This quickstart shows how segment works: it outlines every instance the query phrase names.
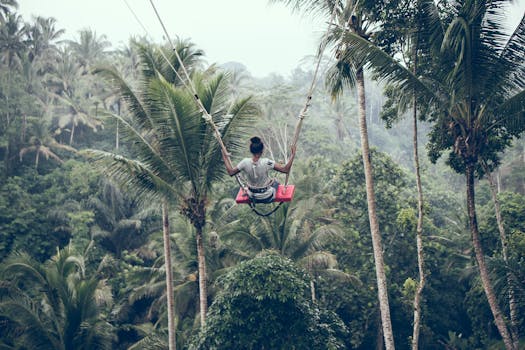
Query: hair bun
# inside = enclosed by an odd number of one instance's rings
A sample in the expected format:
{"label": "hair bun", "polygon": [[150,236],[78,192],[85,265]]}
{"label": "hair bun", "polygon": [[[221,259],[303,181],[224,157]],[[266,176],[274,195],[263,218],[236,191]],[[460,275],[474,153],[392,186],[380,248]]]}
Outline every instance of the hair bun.
{"label": "hair bun", "polygon": [[255,136],[256,137],[253,137],[250,139],[251,143],[256,144],[261,143],[261,139],[260,138]]}

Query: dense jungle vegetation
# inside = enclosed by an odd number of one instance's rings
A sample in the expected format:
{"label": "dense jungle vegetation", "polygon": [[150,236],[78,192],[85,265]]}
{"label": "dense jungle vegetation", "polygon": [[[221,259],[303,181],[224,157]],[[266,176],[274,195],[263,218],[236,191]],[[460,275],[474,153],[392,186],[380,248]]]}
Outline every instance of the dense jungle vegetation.
{"label": "dense jungle vegetation", "polygon": [[[523,349],[525,330],[525,141],[521,138],[525,125],[524,20],[511,36],[498,30],[502,1],[433,2],[429,1],[276,1],[330,18],[335,14],[311,105],[305,118],[290,179],[296,187],[295,199],[267,217],[256,216],[248,206],[234,203],[239,184],[227,175],[216,138],[184,83],[180,57],[201,100],[221,132],[234,164],[247,155],[250,136],[261,135],[267,146],[266,155],[278,161],[287,161],[295,125],[313,79],[316,57],[309,57],[286,77],[275,75],[255,79],[241,63],[217,64],[206,62],[205,48],[181,37],[175,46],[132,37],[126,46],[115,48],[103,34],[87,29],[79,32],[76,40],[64,40],[64,32],[54,18],[21,18],[16,0],[0,1],[0,349],[394,349],[454,349]],[[432,51],[435,35],[436,23],[442,24],[441,51]],[[418,163],[414,157],[414,119],[417,123]],[[365,161],[370,161],[372,178],[368,178]],[[404,64],[395,65],[392,57],[402,57]],[[369,184],[373,182],[373,216]],[[370,150],[363,148],[363,140],[369,141]]]}

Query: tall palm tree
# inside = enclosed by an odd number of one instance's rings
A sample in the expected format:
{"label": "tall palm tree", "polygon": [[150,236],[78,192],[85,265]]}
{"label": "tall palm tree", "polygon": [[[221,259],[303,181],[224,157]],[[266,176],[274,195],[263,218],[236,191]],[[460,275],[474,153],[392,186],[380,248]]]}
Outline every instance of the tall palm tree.
{"label": "tall palm tree", "polygon": [[430,116],[434,124],[430,139],[429,150],[431,158],[435,160],[447,150],[449,166],[465,175],[466,185],[467,205],[472,242],[483,288],[499,332],[507,349],[517,349],[518,339],[512,339],[489,276],[481,243],[475,204],[475,176],[483,176],[482,162],[486,162],[489,171],[499,163],[498,154],[508,146],[512,137],[520,135],[524,128],[525,102],[525,76],[521,56],[521,49],[525,44],[525,16],[510,35],[505,33],[503,12],[506,1],[468,1],[454,4],[451,9],[452,16],[441,16],[434,2],[426,0],[425,11],[426,31],[421,31],[428,45],[425,49],[426,56],[433,58],[434,68],[428,71],[420,78],[413,75],[411,71],[368,42],[353,34],[347,34],[345,40],[352,49],[352,56],[371,65],[378,75],[395,83],[402,93],[417,92],[419,98],[434,109]]}
{"label": "tall palm tree", "polygon": [[301,9],[308,12],[334,13],[337,27],[329,37],[330,41],[336,44],[336,62],[326,78],[326,84],[330,87],[333,97],[337,98],[347,86],[357,88],[360,132],[361,145],[366,184],[369,220],[372,239],[379,300],[383,333],[386,349],[390,350],[395,348],[391,321],[381,236],[377,219],[375,199],[366,117],[365,79],[363,61],[352,60],[347,53],[349,49],[345,44],[340,29],[351,32],[365,40],[370,36],[369,28],[371,24],[360,10],[359,1],[348,1],[290,0],[272,0],[272,2],[282,2],[296,9]]}
{"label": "tall palm tree", "polygon": [[[392,19],[382,24],[381,30],[375,33],[377,41],[382,48],[393,56],[401,56],[415,76],[419,71],[420,37],[422,22],[418,21],[421,3],[416,1],[397,0],[399,1],[377,1],[364,3],[368,13],[379,21],[387,14]],[[387,88],[387,94],[391,98],[382,116],[388,124],[400,118],[402,114],[411,109],[413,135],[412,141],[413,149],[413,162],[416,181],[417,202],[416,246],[418,261],[419,280],[415,293],[413,303],[414,309],[412,343],[412,350],[417,350],[419,346],[419,339],[421,324],[421,299],[426,280],[424,265],[423,235],[424,203],[419,154],[418,125],[418,113],[422,108],[418,106],[417,94],[396,96],[396,88]]]}
{"label": "tall palm tree", "polygon": [[69,246],[57,252],[52,259],[43,264],[32,259],[26,254],[15,255],[6,262],[2,270],[3,282],[0,291],[0,315],[8,322],[7,333],[2,340],[11,339],[18,348],[71,350],[76,349],[111,349],[111,325],[103,318],[101,311],[103,306],[112,302],[110,288],[95,276],[86,276],[84,261],[82,257],[75,254]]}
{"label": "tall palm tree", "polygon": [[[115,116],[120,122],[135,146],[134,159],[125,158],[119,155],[97,151],[88,152],[100,160],[109,160],[108,173],[133,186],[140,193],[167,199],[177,204],[181,213],[193,224],[195,231],[199,271],[200,311],[201,324],[204,325],[207,307],[206,269],[204,255],[203,237],[209,193],[212,185],[225,175],[219,147],[212,128],[201,115],[195,103],[193,94],[186,90],[176,86],[163,75],[161,69],[151,57],[158,55],[158,50],[149,51],[145,50],[143,55],[144,69],[144,82],[137,93],[113,70],[103,70],[104,74],[110,79],[128,105],[131,121]],[[240,148],[241,142],[237,136],[242,129],[249,127],[251,118],[259,112],[249,98],[239,99],[232,104],[228,102],[227,80],[224,74],[209,76],[194,74],[194,83],[201,101],[219,128],[225,145],[232,150]]]}
{"label": "tall palm tree", "polygon": [[[327,85],[331,87],[334,98],[339,96],[345,87],[355,87],[357,91],[358,107],[358,114],[362,156],[365,178],[369,221],[373,248],[380,311],[385,349],[390,350],[395,349],[392,326],[384,262],[382,241],[376,209],[376,204],[374,188],[373,173],[369,143],[367,122],[364,68],[361,61],[353,60],[348,55],[348,48],[340,35],[340,31],[336,30],[335,38],[338,49],[336,55],[337,61],[327,78]],[[349,1],[342,9],[341,14],[338,19],[343,30],[351,32],[365,40],[369,38],[371,33],[368,28],[370,24],[353,1]]]}
{"label": "tall palm tree", "polygon": [[[26,40],[26,28],[21,16],[15,13],[7,13],[6,21],[2,21],[0,27],[0,66],[7,71],[7,85],[2,94],[2,103],[7,107],[5,115],[5,120],[4,124],[7,129],[13,121],[11,114],[12,104],[10,100],[13,90],[12,83],[13,75],[13,71],[17,71],[22,68],[27,49]],[[10,142],[7,142],[6,156],[5,160],[7,170],[9,167],[8,165]]]}

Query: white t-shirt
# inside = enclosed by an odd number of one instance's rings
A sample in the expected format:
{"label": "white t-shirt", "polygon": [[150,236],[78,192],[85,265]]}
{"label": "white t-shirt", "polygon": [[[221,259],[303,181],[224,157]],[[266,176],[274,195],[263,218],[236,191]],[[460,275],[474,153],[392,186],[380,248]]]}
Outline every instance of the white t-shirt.
{"label": "white t-shirt", "polygon": [[273,196],[274,189],[268,185],[272,184],[272,180],[269,176],[269,170],[274,169],[275,162],[267,158],[259,158],[259,160],[255,162],[250,158],[245,158],[240,161],[237,167],[243,174],[246,178],[250,187],[257,188],[263,188],[268,187],[268,191],[261,193],[253,193],[253,197],[258,199],[269,198],[270,192]]}

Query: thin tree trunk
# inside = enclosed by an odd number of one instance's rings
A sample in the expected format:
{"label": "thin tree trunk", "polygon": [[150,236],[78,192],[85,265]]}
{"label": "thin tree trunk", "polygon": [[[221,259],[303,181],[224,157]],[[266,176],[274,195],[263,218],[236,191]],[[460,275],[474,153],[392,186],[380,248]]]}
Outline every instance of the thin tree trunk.
{"label": "thin tree trunk", "polygon": [[366,116],[366,104],[364,74],[362,68],[356,70],[356,77],[358,97],[360,133],[361,139],[362,154],[365,177],[369,219],[373,248],[374,257],[378,291],[378,295],[381,314],[382,327],[386,350],[391,350],[395,349],[390,314],[386,276],[384,266],[383,252],[379,227],[376,213],[374,187],[372,175],[372,169],[368,139]]}
{"label": "thin tree trunk", "polygon": [[[502,247],[502,253],[505,264],[508,265],[508,243],[501,213],[500,203],[497,197],[498,192],[493,178],[485,164],[483,164],[489,183],[492,197],[495,209],[495,213]],[[518,323],[518,318],[517,303],[515,299],[512,277],[508,272],[507,275],[507,281],[509,301],[510,323],[510,330],[513,341],[514,348],[518,349],[519,344]]]}
{"label": "thin tree trunk", "polygon": [[423,240],[423,219],[424,215],[423,210],[423,192],[421,180],[419,159],[418,152],[418,138],[417,103],[414,97],[413,114],[413,133],[414,163],[415,167],[418,202],[418,215],[416,233],[416,242],[418,263],[419,281],[417,289],[415,294],[413,303],[414,307],[412,347],[413,350],[417,350],[418,348],[420,331],[421,311],[421,300],[422,294],[425,284],[424,261]]}
{"label": "thin tree trunk", "polygon": [[22,118],[22,124],[21,137],[21,141],[22,145],[24,143],[26,138],[27,122],[27,116],[24,114]]}
{"label": "thin tree trunk", "polygon": [[119,122],[117,119],[116,130],[115,145],[115,149],[118,150],[119,148]]}
{"label": "thin tree trunk", "polygon": [[197,231],[196,237],[197,247],[198,262],[199,280],[199,290],[200,312],[200,320],[201,328],[205,326],[206,321],[207,307],[207,288],[206,279],[207,281],[206,272],[206,265],[204,252],[203,239],[202,228],[196,227]]}
{"label": "thin tree trunk", "polygon": [[5,148],[4,162],[5,172],[3,175],[6,177],[8,177],[10,173],[10,165],[9,161],[10,155],[10,144],[11,142],[8,136],[7,138],[7,142]]}
{"label": "thin tree trunk", "polygon": [[[425,284],[424,258],[423,241],[423,220],[424,216],[423,209],[423,205],[424,201],[420,170],[418,146],[418,133],[417,104],[416,92],[414,90],[413,101],[413,141],[414,163],[416,177],[418,217],[416,231],[416,245],[418,262],[419,282],[414,298],[413,304],[414,308],[413,323],[412,350],[417,350],[419,346],[419,341],[421,321],[421,304],[422,294]],[[419,36],[417,35],[412,46],[413,50],[413,74],[417,75],[418,62]]]}
{"label": "thin tree trunk", "polygon": [[[115,146],[116,150],[120,149],[119,148],[119,121],[117,118],[116,123],[116,129]],[[117,103],[117,115],[121,116],[120,115],[121,107],[120,103],[120,99]]]}
{"label": "thin tree trunk", "polygon": [[35,170],[37,170],[38,169],[40,153],[40,148],[38,147],[36,148],[35,165]]}
{"label": "thin tree trunk", "polygon": [[316,303],[316,296],[315,287],[315,283],[313,279],[313,277],[311,281],[310,280],[310,284],[311,298],[313,303]]}
{"label": "thin tree trunk", "polygon": [[73,142],[75,130],[75,124],[73,123],[72,125],[70,137],[69,144],[71,146]]}
{"label": "thin tree trunk", "polygon": [[507,350],[515,350],[513,344],[512,340],[503,316],[497,301],[497,298],[490,280],[488,270],[485,261],[479,233],[476,214],[475,201],[474,176],[474,165],[467,165],[466,170],[467,202],[467,206],[469,218],[469,224],[472,237],[471,237],[480,274],[481,282],[489,304],[497,328],[502,338]]}
{"label": "thin tree trunk", "polygon": [[165,266],[167,303],[168,319],[168,330],[169,350],[176,350],[175,333],[175,323],[174,306],[173,283],[172,272],[170,238],[170,232],[167,201],[165,198],[162,203],[163,238]]}

